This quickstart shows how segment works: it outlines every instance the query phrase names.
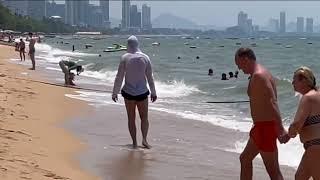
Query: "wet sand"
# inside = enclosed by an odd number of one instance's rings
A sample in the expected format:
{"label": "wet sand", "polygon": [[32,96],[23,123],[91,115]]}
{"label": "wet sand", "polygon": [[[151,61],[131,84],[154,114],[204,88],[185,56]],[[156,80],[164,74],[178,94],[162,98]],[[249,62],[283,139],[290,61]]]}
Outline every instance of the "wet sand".
{"label": "wet sand", "polygon": [[[133,150],[130,145],[131,141],[127,128],[126,112],[123,105],[110,105],[97,108],[93,116],[68,122],[68,128],[77,133],[84,141],[88,143],[89,149],[80,158],[82,166],[100,176],[105,180],[153,180],[196,179],[230,180],[239,179],[240,168],[239,153],[227,152],[226,149],[234,149],[237,140],[247,140],[249,134],[215,126],[209,123],[182,118],[162,112],[154,111],[150,111],[150,124],[149,143],[154,147],[150,150],[141,148],[137,150]],[[261,159],[257,158],[254,162],[254,179],[265,180],[269,179]],[[290,180],[294,179],[294,169],[287,166],[281,166],[282,172],[286,180]],[[140,121],[138,119],[137,124],[139,145],[141,145]]]}
{"label": "wet sand", "polygon": [[[28,70],[26,66],[21,66],[5,62],[14,50],[4,46],[0,46],[0,80],[1,90],[0,95],[1,107],[0,112],[1,116],[0,123],[0,179],[74,179],[79,180],[86,179],[90,180],[99,178],[105,180],[148,180],[199,179],[230,180],[239,179],[240,165],[238,158],[239,154],[225,150],[235,149],[235,143],[239,140],[244,140],[248,139],[248,134],[216,126],[209,123],[181,118],[177,116],[157,111],[149,111],[150,117],[150,124],[149,143],[154,147],[149,150],[141,148],[134,150],[130,147],[131,140],[127,128],[127,115],[123,105],[111,105],[94,108],[89,107],[83,102],[65,97],[64,94],[74,94],[74,90],[9,78],[15,76],[21,76],[25,78],[39,79],[40,75]],[[254,179],[265,180],[269,179],[260,158],[254,161]],[[283,165],[281,168],[286,180],[294,179],[294,169]],[[68,119],[73,121],[66,121],[66,127],[75,134],[76,138],[58,124]],[[137,122],[139,144],[141,145],[140,121]],[[74,156],[80,160],[80,166]],[[87,148],[83,152],[85,145],[82,143],[86,143]],[[96,175],[91,175],[86,172],[91,172]],[[27,76],[20,73],[27,72]],[[78,141],[78,136],[83,142]]]}
{"label": "wet sand", "polygon": [[[28,67],[7,62],[9,58],[19,58],[18,53],[14,51],[13,47],[0,45],[0,99],[1,103],[0,108],[0,180],[13,179],[33,179],[37,180],[52,179],[72,179],[81,180],[96,179],[96,177],[82,170],[73,156],[85,148],[85,146],[78,139],[61,127],[61,123],[66,119],[75,118],[90,112],[90,108],[85,103],[65,97],[64,93],[75,94],[71,89],[46,85],[23,80],[14,79],[11,77],[20,77],[28,79],[40,79],[42,75],[35,71],[31,71],[27,69]],[[30,61],[27,57],[26,61]]]}

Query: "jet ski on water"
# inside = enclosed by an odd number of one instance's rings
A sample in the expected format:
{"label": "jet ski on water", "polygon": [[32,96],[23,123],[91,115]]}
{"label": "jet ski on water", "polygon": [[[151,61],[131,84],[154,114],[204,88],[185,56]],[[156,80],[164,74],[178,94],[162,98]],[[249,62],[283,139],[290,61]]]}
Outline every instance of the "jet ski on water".
{"label": "jet ski on water", "polygon": [[126,51],[127,49],[127,47],[123,45],[117,44],[112,44],[115,46],[111,47],[106,47],[108,48],[103,51],[104,52],[113,52],[122,51]]}

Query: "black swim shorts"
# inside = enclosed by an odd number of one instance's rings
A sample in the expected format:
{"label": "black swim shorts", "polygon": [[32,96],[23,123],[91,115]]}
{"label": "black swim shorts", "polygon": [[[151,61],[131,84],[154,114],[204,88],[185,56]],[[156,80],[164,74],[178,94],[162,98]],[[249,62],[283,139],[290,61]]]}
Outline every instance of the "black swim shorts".
{"label": "black swim shorts", "polygon": [[142,101],[146,99],[150,93],[149,92],[148,90],[147,92],[140,95],[134,96],[131,95],[122,90],[121,89],[121,93],[124,98],[128,100]]}

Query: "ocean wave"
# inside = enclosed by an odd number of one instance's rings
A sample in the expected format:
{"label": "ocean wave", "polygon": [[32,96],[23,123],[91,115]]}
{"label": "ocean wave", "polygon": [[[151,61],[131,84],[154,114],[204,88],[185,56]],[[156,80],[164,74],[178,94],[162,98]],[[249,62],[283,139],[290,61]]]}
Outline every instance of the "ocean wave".
{"label": "ocean wave", "polygon": [[[175,97],[180,97],[187,96],[193,93],[201,93],[201,92],[196,86],[190,85],[185,84],[184,81],[179,81],[175,80],[168,82],[164,82],[156,80],[155,83],[156,89],[158,96],[162,98]],[[114,71],[103,70],[99,71],[84,71],[81,75],[85,76],[99,79],[105,81],[107,84],[112,86],[114,82],[117,72],[118,71]]]}
{"label": "ocean wave", "polygon": [[37,43],[35,46],[36,50],[42,53],[46,53],[46,59],[50,62],[56,62],[58,63],[63,58],[69,60],[66,58],[73,57],[78,58],[86,56],[98,56],[98,54],[94,54],[79,52],[75,52],[63,50],[58,48],[54,48],[51,46],[47,44],[41,43]]}

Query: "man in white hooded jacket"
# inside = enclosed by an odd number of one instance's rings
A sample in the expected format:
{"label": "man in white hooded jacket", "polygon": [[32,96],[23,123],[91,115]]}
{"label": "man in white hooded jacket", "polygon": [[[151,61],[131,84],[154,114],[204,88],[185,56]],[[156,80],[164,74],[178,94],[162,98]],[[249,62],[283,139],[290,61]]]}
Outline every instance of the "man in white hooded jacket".
{"label": "man in white hooded jacket", "polygon": [[[149,85],[151,93],[151,101],[155,102],[157,98],[153,77],[152,73],[152,69],[151,62],[148,56],[140,51],[138,39],[134,36],[130,36],[128,39],[127,49],[127,53],[122,56],[120,62],[115,80],[113,89],[112,100],[116,102],[118,99],[118,94],[120,90],[125,102],[128,118],[128,124],[129,130],[133,143],[133,148],[137,148],[136,131],[135,118],[136,106],[138,109],[141,121],[141,128],[143,140],[142,141],[142,145],[146,148],[151,148],[147,141],[147,136],[149,127],[148,114],[148,96],[150,93],[147,87],[147,80]],[[124,77],[125,79],[124,87],[123,85],[122,90],[121,87]]]}

